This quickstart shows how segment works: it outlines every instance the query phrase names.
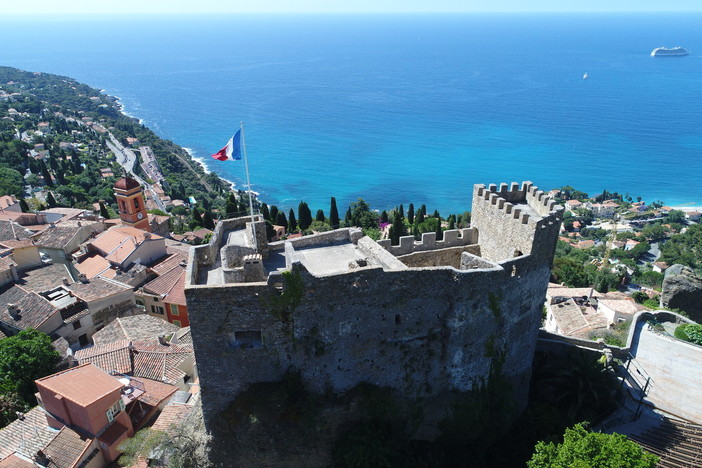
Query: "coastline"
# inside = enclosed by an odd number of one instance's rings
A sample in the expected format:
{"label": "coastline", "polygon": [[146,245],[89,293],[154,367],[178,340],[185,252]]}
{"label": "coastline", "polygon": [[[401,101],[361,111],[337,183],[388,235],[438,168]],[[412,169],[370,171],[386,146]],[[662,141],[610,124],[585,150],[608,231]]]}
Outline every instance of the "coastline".
{"label": "coastline", "polygon": [[[196,156],[193,149],[181,146],[181,148],[189,154],[192,160],[201,166],[206,174],[212,173],[212,170],[208,168],[205,162],[205,158],[200,157]],[[237,190],[236,183],[223,177],[219,174],[216,175],[223,180],[229,184],[232,190]]]}

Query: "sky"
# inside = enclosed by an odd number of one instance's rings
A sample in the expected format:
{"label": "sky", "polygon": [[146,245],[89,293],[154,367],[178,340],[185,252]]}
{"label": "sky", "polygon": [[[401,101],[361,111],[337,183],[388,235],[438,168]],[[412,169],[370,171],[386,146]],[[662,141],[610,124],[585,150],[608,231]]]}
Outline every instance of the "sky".
{"label": "sky", "polygon": [[252,0],[63,0],[34,0],[30,2],[14,1],[5,3],[2,7],[2,15],[70,14],[168,14],[201,13],[338,13],[346,12],[367,13],[396,12],[636,12],[659,11],[702,11],[702,1],[698,0]]}

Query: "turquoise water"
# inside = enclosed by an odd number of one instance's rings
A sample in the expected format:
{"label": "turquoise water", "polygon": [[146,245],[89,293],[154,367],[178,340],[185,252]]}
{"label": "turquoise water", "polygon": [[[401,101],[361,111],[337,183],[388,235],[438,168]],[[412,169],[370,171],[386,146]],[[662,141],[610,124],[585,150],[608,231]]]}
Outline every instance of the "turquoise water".
{"label": "turquoise water", "polygon": [[[529,180],[546,189],[568,184],[591,193],[607,189],[677,205],[702,201],[699,173],[702,168],[702,59],[701,15],[454,15],[336,16],[322,15],[143,18],[97,18],[67,21],[0,19],[0,65],[67,75],[120,97],[127,112],[140,118],[160,135],[192,150],[211,169],[241,186],[244,175],[242,164],[209,160],[244,120],[252,182],[265,201],[288,208],[305,199],[312,208],[328,208],[329,196],[336,196],[341,207],[361,196],[380,210],[401,203],[422,203],[445,214],[469,210],[472,184]],[[679,44],[693,53],[681,58],[650,58],[651,49]]]}

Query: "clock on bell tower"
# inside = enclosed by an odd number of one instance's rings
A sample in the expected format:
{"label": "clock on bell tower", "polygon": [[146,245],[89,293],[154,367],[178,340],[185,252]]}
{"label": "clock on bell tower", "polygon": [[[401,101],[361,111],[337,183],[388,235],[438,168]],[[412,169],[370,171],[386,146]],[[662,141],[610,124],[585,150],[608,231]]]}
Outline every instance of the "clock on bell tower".
{"label": "clock on bell tower", "polygon": [[118,205],[120,218],[125,225],[151,232],[147,214],[144,202],[143,192],[140,185],[135,180],[128,177],[123,177],[114,184],[114,190]]}

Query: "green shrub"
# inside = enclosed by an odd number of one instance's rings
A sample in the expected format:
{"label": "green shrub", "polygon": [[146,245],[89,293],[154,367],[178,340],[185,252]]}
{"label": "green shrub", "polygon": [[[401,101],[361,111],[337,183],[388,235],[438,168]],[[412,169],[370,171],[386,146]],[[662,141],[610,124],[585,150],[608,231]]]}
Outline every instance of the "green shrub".
{"label": "green shrub", "polygon": [[678,326],[675,330],[674,335],[675,337],[698,345],[702,345],[702,325],[698,324],[685,324]]}

